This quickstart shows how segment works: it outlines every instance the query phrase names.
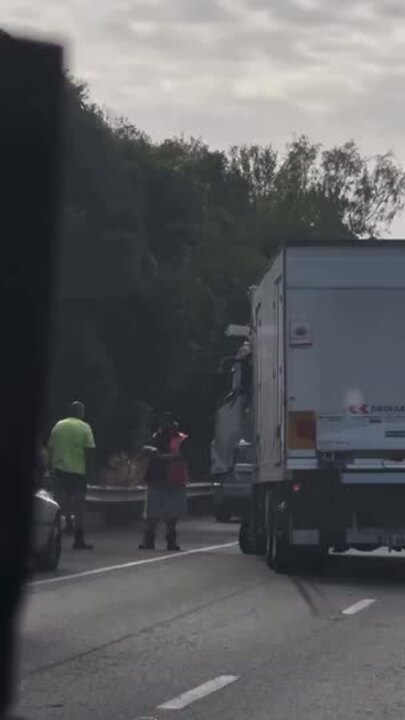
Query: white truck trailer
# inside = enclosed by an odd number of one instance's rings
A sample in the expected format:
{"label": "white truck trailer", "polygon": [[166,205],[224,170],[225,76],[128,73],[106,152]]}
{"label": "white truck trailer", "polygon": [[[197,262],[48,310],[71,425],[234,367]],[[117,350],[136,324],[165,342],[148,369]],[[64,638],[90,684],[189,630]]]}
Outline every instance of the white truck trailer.
{"label": "white truck trailer", "polygon": [[256,456],[256,471],[252,492],[250,513],[240,532],[240,548],[247,553],[265,553],[268,565],[281,573],[306,562],[318,563],[330,548],[343,552],[350,548],[368,551],[383,546],[397,551],[405,547],[405,246],[401,243],[359,243],[352,246],[288,246],[279,251],[262,281],[252,292],[253,357],[254,369],[253,396]]}

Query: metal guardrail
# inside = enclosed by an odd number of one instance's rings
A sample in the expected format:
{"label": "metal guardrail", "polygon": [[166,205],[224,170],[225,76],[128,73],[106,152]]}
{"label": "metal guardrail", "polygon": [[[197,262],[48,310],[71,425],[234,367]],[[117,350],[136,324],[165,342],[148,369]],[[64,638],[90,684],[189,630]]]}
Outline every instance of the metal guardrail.
{"label": "metal guardrail", "polygon": [[[131,504],[143,502],[145,499],[145,494],[146,490],[145,486],[135,486],[130,487],[126,486],[119,487],[115,486],[101,486],[89,485],[87,491],[86,502],[93,507],[98,504]],[[188,498],[209,496],[213,495],[213,486],[211,482],[202,482],[198,483],[190,483],[187,487],[187,494]]]}

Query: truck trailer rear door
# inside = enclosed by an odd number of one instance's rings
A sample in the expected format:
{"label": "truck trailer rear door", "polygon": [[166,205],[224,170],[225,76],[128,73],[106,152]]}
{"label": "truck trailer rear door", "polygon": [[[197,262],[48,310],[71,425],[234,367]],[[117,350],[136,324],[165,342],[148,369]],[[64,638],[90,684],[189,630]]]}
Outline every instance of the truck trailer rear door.
{"label": "truck trailer rear door", "polygon": [[292,303],[302,311],[306,307],[306,317],[310,318],[312,344],[305,348],[292,348],[290,362],[292,383],[289,391],[294,397],[294,410],[308,410],[316,412],[316,448],[321,451],[405,451],[405,322],[403,316],[405,301],[405,288],[363,288],[324,288],[292,290]]}

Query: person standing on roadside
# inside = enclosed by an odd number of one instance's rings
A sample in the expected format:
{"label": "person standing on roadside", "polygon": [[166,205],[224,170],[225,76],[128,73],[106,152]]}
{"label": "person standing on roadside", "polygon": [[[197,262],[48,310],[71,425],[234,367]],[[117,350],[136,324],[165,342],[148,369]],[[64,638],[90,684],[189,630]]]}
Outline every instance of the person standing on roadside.
{"label": "person standing on roadside", "polygon": [[151,550],[155,549],[156,530],[159,522],[166,522],[166,531],[167,551],[179,551],[180,547],[177,543],[177,520],[187,512],[186,486],[188,481],[188,465],[187,456],[188,436],[183,433],[179,432],[178,425],[169,412],[164,414],[160,429],[154,434],[140,454],[149,457],[149,466],[146,478],[147,488],[144,517],[145,521],[144,539],[138,549],[145,550]]}
{"label": "person standing on roadside", "polygon": [[48,444],[49,462],[54,479],[55,496],[67,521],[73,512],[74,518],[74,540],[73,549],[78,550],[93,549],[93,546],[84,541],[84,515],[87,484],[94,472],[95,460],[95,443],[91,426],[84,421],[85,413],[85,407],[82,402],[76,401],[71,404],[68,417],[57,422],[51,432]]}

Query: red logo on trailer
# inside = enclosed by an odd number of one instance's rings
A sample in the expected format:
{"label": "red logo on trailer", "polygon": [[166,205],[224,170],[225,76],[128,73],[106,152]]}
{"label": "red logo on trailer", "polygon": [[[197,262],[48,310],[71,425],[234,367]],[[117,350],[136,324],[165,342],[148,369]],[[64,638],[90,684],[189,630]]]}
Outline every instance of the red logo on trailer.
{"label": "red logo on trailer", "polygon": [[370,413],[370,409],[369,405],[365,403],[366,404],[356,405],[350,405],[348,409],[351,414],[356,415],[367,415]]}

